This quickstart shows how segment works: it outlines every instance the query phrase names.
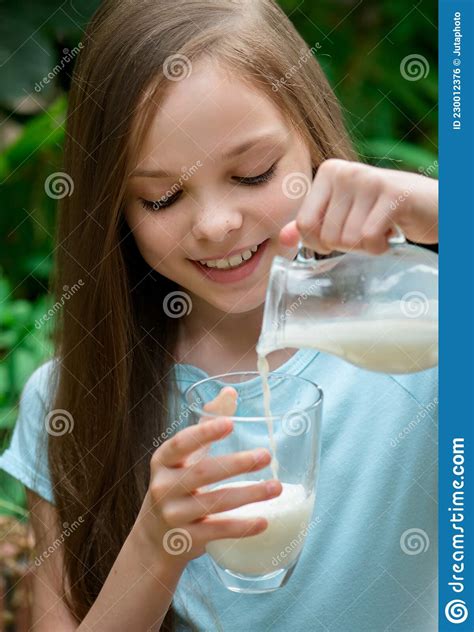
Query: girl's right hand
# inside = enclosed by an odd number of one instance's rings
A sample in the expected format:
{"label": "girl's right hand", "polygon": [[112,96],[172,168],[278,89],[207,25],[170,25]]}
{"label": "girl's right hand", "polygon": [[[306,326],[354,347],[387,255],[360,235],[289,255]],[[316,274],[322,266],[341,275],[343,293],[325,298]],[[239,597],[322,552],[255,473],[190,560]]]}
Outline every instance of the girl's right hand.
{"label": "girl's right hand", "polygon": [[227,488],[211,491],[201,491],[200,488],[246,472],[254,472],[268,466],[272,458],[267,448],[238,452],[217,457],[205,456],[211,443],[227,437],[233,429],[232,420],[226,419],[225,415],[231,416],[236,410],[236,391],[231,387],[224,387],[216,398],[207,404],[203,409],[224,416],[211,420],[203,420],[178,432],[170,439],[157,448],[152,457],[150,483],[137,521],[151,546],[168,562],[183,565],[204,553],[206,544],[211,540],[248,537],[262,532],[269,526],[265,518],[239,519],[217,518],[212,515],[255,502],[269,499],[278,496],[282,490],[281,482],[274,481],[274,490],[268,488],[269,481],[238,487]]}

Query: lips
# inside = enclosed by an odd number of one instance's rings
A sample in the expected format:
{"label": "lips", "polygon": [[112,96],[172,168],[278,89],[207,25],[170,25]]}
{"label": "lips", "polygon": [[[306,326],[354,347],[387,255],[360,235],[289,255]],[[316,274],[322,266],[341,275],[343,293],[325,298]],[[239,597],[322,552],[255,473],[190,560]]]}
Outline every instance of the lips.
{"label": "lips", "polygon": [[[251,275],[257,267],[262,258],[270,239],[267,239],[259,245],[257,250],[249,260],[243,262],[237,267],[225,269],[214,268],[210,268],[196,261],[190,261],[207,279],[220,283],[234,283],[243,279]],[[243,252],[241,250],[236,252]]]}
{"label": "lips", "polygon": [[[256,244],[251,244],[251,245],[234,250],[229,253],[212,257],[204,258],[204,257],[194,260],[199,262],[202,261],[208,262],[210,261],[224,259],[228,259],[237,254],[240,254],[255,247]],[[263,241],[259,244],[257,244],[258,247],[262,245]]]}

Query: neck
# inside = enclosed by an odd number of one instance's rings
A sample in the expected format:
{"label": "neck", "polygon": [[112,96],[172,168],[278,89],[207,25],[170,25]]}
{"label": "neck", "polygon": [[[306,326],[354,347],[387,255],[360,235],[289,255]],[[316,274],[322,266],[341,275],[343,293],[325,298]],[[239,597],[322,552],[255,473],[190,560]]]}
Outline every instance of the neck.
{"label": "neck", "polygon": [[[190,314],[179,321],[179,337],[177,357],[177,362],[191,364],[204,370],[210,375],[231,371],[255,371],[257,367],[256,347],[261,329],[264,305],[245,313],[231,314],[216,309],[208,304],[193,297],[193,308]],[[274,371],[296,353],[297,349],[282,349],[273,352],[267,356],[270,371]]]}
{"label": "neck", "polygon": [[180,321],[180,338],[196,343],[204,336],[208,336],[227,348],[244,351],[255,348],[260,334],[263,316],[264,304],[248,312],[240,313],[230,313],[216,309],[203,301],[193,300],[193,311]]}

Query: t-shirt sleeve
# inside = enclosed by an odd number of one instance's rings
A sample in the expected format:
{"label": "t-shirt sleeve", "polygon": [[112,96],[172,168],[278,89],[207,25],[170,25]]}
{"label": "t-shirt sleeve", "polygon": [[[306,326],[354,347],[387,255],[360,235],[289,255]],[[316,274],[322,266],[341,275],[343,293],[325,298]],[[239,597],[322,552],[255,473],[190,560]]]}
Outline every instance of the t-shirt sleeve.
{"label": "t-shirt sleeve", "polygon": [[30,489],[48,501],[54,504],[52,488],[49,474],[47,452],[47,434],[45,424],[45,419],[49,409],[49,405],[53,374],[54,360],[50,360],[36,369],[25,384],[20,398],[18,415],[9,446],[0,456],[0,468],[18,480]]}

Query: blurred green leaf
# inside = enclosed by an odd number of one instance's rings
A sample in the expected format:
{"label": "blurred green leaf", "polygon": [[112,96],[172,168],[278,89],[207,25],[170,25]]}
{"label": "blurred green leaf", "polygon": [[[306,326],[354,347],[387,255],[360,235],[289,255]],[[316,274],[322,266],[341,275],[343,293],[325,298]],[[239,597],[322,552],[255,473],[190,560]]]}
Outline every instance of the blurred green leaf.
{"label": "blurred green leaf", "polygon": [[24,486],[15,479],[0,469],[0,514],[5,515],[26,516],[25,505],[25,495]]}
{"label": "blurred green leaf", "polygon": [[406,142],[397,142],[391,139],[375,139],[364,142],[359,149],[365,155],[370,155],[372,164],[377,164],[384,163],[384,167],[391,165],[396,168],[392,161],[398,161],[403,164],[404,168],[414,171],[421,172],[431,167],[430,173],[433,177],[437,177],[438,173],[437,155],[419,147],[410,144]]}
{"label": "blurred green leaf", "polygon": [[0,430],[7,429],[12,429],[16,420],[17,416],[17,408],[7,407],[9,408],[0,408]]}

